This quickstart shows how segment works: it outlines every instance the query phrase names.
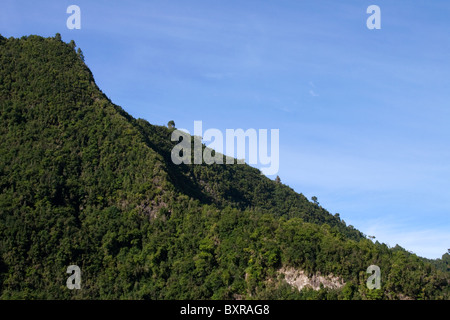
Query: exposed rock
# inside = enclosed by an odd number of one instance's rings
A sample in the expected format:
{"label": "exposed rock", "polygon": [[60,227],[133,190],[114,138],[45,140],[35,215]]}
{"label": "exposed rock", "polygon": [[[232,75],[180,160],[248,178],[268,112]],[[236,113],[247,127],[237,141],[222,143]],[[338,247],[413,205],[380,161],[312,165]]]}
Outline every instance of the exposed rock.
{"label": "exposed rock", "polygon": [[319,290],[321,283],[325,288],[337,289],[342,287],[345,285],[344,281],[340,278],[331,274],[324,276],[319,272],[318,272],[310,277],[302,270],[300,270],[290,267],[282,267],[278,272],[284,275],[286,282],[292,286],[296,287],[299,291],[306,287],[310,287],[315,290]]}

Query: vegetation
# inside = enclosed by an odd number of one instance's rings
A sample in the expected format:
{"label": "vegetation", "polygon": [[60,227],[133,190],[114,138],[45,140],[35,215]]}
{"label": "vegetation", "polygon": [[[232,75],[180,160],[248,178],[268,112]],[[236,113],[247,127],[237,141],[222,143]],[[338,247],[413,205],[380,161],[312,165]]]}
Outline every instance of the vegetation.
{"label": "vegetation", "polygon": [[[96,85],[92,74],[84,63],[81,50],[75,51],[75,42],[63,43],[58,35],[54,38],[31,36],[18,39],[0,37],[0,299],[349,299],[450,299],[449,284],[448,253],[439,262],[422,259],[398,246],[392,248],[368,239],[360,232],[320,206],[315,196],[312,203],[282,183],[262,176],[258,170],[246,165],[174,165],[169,154],[175,143],[169,139],[174,126],[155,126],[142,119],[135,119],[110,101]],[[284,266],[291,266],[311,273],[336,274],[346,282],[342,289],[298,290],[288,285],[277,271]],[[82,290],[66,289],[66,268],[74,263],[82,269]],[[381,268],[381,289],[368,291],[366,268],[374,263]]]}

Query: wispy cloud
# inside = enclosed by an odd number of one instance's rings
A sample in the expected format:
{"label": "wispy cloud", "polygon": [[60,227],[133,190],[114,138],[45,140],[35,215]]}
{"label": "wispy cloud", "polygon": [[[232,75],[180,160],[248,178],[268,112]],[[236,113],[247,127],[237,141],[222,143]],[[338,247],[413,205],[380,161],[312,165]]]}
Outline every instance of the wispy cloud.
{"label": "wispy cloud", "polygon": [[438,153],[432,151],[432,146],[427,147],[425,142],[412,141],[408,143],[381,134],[377,137],[364,135],[347,134],[346,130],[333,127],[333,135],[320,135],[325,130],[320,125],[315,129],[307,125],[299,125],[305,133],[304,138],[298,138],[294,148],[286,147],[280,149],[281,160],[280,175],[283,180],[284,172],[289,173],[285,180],[288,184],[294,185],[296,190],[308,196],[318,196],[322,205],[331,212],[339,212],[345,221],[367,234],[376,236],[379,241],[393,246],[397,244],[421,256],[429,258],[439,258],[450,246],[450,236],[448,214],[450,210],[450,201],[448,197],[450,166],[441,160],[449,157],[449,152],[443,149]]}
{"label": "wispy cloud", "polygon": [[[60,31],[65,42],[73,38],[82,49],[101,89],[133,115],[164,125],[170,118],[187,127],[195,119],[206,118],[217,123],[215,127],[280,127],[280,147],[289,146],[280,151],[280,177],[298,191],[318,196],[324,206],[348,220],[355,220],[354,226],[366,233],[367,217],[378,216],[381,222],[374,235],[383,241],[383,227],[387,228],[385,241],[395,245],[395,241],[409,250],[433,254],[432,242],[440,255],[444,243],[449,247],[444,227],[449,228],[450,196],[449,107],[450,66],[447,55],[450,43],[446,40],[450,26],[446,12],[450,5],[441,1],[425,6],[409,6],[406,11],[403,4],[385,0],[383,28],[380,32],[371,32],[364,26],[365,8],[350,1],[287,1],[282,4],[250,0],[244,5],[238,3],[226,5],[201,1],[151,1],[137,0],[105,6],[103,1],[77,0],[82,10],[82,29],[75,32],[65,28],[66,8],[49,0],[23,5],[21,1],[3,0],[0,15],[0,29],[3,36],[21,36],[27,34],[53,35]],[[399,222],[406,214],[415,218],[414,223]],[[425,224],[433,220],[443,228],[439,229]],[[416,237],[421,237],[420,243],[414,243]]]}
{"label": "wispy cloud", "polygon": [[411,251],[419,256],[430,258],[440,258],[447,250],[450,246],[450,231],[440,227],[429,227],[422,229],[417,227],[413,221],[404,221],[387,217],[374,219],[360,223],[360,228],[369,235],[375,236],[378,241],[393,247],[397,244],[409,251]]}
{"label": "wispy cloud", "polygon": [[310,89],[309,90],[309,94],[313,97],[319,97],[319,93],[318,95],[315,90],[316,88],[316,87],[312,81],[310,81],[309,84]]}
{"label": "wispy cloud", "polygon": [[277,109],[287,113],[291,113],[293,112],[292,108],[291,108],[284,106],[279,106],[275,108],[277,108]]}
{"label": "wispy cloud", "polygon": [[310,89],[309,91],[310,95],[314,97],[318,97],[319,96],[314,90]]}
{"label": "wispy cloud", "polygon": [[202,75],[205,78],[213,80],[221,80],[227,78],[229,78],[233,76],[233,73],[227,72],[214,72],[212,73],[206,73]]}

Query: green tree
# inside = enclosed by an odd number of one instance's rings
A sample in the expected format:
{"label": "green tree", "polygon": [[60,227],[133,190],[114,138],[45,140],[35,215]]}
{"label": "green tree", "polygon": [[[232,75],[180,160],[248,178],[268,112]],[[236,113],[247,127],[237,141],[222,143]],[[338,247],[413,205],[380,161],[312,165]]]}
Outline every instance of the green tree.
{"label": "green tree", "polygon": [[85,60],[84,55],[81,49],[82,48],[78,48],[77,50],[77,54],[84,63]]}
{"label": "green tree", "polygon": [[[449,299],[449,253],[437,261],[421,259],[400,247],[393,248],[367,239],[358,231],[287,186],[261,175],[259,170],[250,166],[200,165],[196,166],[174,165],[171,159],[172,142],[169,138],[171,129],[134,118],[104,95],[96,85],[92,73],[68,44],[39,36],[25,36],[20,39],[0,37],[0,248],[0,299],[247,299],[262,298],[311,299],[394,299],[405,296],[415,299]],[[280,271],[283,267],[296,268],[309,274],[336,275],[348,284],[343,288],[299,291],[283,280]],[[379,265],[382,271],[383,296],[380,291],[367,292],[365,270],[369,264]],[[82,290],[72,291],[65,288],[67,266],[77,264],[82,270]]]}

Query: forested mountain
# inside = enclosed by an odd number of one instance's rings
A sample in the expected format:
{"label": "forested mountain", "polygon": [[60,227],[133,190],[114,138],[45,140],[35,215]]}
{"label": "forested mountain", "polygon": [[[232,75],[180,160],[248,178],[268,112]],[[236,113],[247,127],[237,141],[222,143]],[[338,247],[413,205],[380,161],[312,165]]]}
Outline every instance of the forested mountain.
{"label": "forested mountain", "polygon": [[[175,144],[170,138],[173,128],[153,125],[142,119],[135,119],[109,100],[96,85],[93,76],[74,42],[63,43],[59,35],[53,38],[31,36],[18,39],[0,37],[0,298],[5,299],[401,299],[449,299],[450,273],[441,261],[427,261],[397,246],[393,248],[368,239],[360,232],[323,208],[285,185],[261,175],[260,171],[247,165],[174,165],[169,154]],[[288,282],[284,270],[296,270],[311,278],[320,275],[338,277],[340,285],[299,289]],[[82,271],[82,289],[70,291],[66,286],[68,265],[78,265]],[[381,289],[369,290],[366,285],[368,265],[378,265],[381,270]]]}

